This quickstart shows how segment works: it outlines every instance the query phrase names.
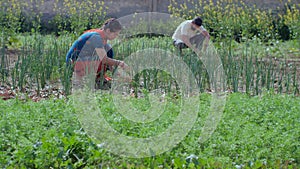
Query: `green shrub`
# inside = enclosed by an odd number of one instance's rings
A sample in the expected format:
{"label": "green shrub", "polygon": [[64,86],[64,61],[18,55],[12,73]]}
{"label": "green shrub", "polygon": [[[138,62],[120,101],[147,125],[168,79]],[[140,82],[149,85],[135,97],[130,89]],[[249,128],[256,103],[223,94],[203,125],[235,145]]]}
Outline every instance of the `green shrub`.
{"label": "green shrub", "polygon": [[106,18],[106,14],[103,1],[98,1],[94,2],[91,0],[86,1],[66,0],[61,1],[59,0],[55,0],[53,9],[52,9],[55,14],[53,18],[51,16],[47,16],[51,18],[42,20],[43,14],[43,9],[40,7],[45,5],[44,0],[41,1],[37,0],[26,1],[18,0],[14,0],[10,1],[0,1],[0,19],[1,23],[0,27],[1,31],[11,34],[21,32],[35,32],[54,33],[47,30],[42,30],[47,28],[41,26],[43,25],[51,24],[53,26],[49,26],[55,34],[60,34],[67,31],[75,33],[77,35],[82,33],[86,29],[93,27],[99,27],[102,23],[104,18]]}
{"label": "green shrub", "polygon": [[[300,22],[299,5],[294,4],[292,5],[286,4],[284,9],[276,9],[281,12],[277,12],[274,10],[264,10],[254,7],[256,6],[251,7],[247,5],[242,1],[238,0],[220,0],[214,3],[212,0],[208,1],[200,0],[196,1],[190,0],[185,1],[184,3],[179,5],[175,0],[171,0],[171,3],[169,7],[169,12],[176,16],[182,17],[186,19],[191,19],[197,16],[201,16],[204,20],[204,26],[208,28],[213,36],[216,40],[225,39],[234,39],[238,41],[255,37],[259,38],[263,41],[268,41],[274,39],[282,39],[286,40],[299,38],[299,27]],[[284,39],[283,35],[288,35],[288,37]],[[193,8],[188,8],[188,6],[193,6]],[[284,29],[289,30],[284,32]]]}
{"label": "green shrub", "polygon": [[98,1],[94,2],[91,0],[86,1],[66,0],[61,1],[57,0],[55,0],[54,7],[54,11],[56,14],[52,22],[56,25],[57,25],[57,29],[56,32],[60,34],[66,31],[70,31],[76,35],[74,36],[76,36],[80,35],[83,31],[87,29],[96,27],[100,27],[104,21],[105,17],[106,19],[106,14],[103,1]]}

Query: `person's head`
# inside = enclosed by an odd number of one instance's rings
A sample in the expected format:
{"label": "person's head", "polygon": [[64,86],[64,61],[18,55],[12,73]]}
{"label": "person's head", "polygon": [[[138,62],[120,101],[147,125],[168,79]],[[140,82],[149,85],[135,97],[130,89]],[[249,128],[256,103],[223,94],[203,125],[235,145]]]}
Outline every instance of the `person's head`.
{"label": "person's head", "polygon": [[192,25],[193,25],[192,29],[199,28],[201,25],[202,27],[202,20],[199,16],[195,18],[192,20]]}
{"label": "person's head", "polygon": [[121,24],[120,23],[117,19],[113,18],[112,18],[110,19],[109,19],[103,24],[102,29],[105,31],[107,39],[110,40],[112,40],[116,38],[119,34],[122,28]]}

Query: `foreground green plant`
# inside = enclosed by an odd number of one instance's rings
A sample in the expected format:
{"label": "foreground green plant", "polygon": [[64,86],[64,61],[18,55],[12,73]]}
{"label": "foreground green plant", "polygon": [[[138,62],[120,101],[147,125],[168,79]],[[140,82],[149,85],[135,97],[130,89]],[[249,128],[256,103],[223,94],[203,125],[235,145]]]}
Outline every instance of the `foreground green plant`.
{"label": "foreground green plant", "polygon": [[[200,144],[198,140],[210,103],[210,97],[207,93],[200,96],[200,107],[198,120],[186,138],[171,151],[153,157],[137,159],[122,158],[108,152],[99,145],[95,145],[85,132],[77,119],[73,104],[79,104],[63,100],[48,100],[36,103],[30,101],[26,102],[15,100],[4,101],[0,100],[1,111],[0,122],[1,129],[0,152],[0,166],[6,168],[58,168],[62,167],[85,168],[103,167],[118,168],[123,167],[128,168],[171,168],[232,168],[240,166],[247,168],[296,168],[300,166],[299,142],[295,141],[300,138],[299,112],[299,98],[287,95],[276,95],[266,92],[256,97],[240,94],[233,94],[229,95],[223,117],[216,130],[207,142]],[[119,115],[110,95],[102,94],[99,97],[99,105],[108,121],[116,130],[124,134],[139,137],[154,135],[164,130],[166,126],[172,122],[172,118],[176,115],[177,105],[173,105],[171,99],[163,117],[151,123],[143,125],[129,121]],[[143,104],[144,100],[135,101],[135,105]]]}

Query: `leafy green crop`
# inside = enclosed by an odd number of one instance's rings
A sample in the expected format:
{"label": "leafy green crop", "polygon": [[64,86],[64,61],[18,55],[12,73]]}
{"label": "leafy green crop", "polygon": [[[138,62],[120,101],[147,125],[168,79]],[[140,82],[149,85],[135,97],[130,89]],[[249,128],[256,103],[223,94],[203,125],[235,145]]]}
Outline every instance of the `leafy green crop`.
{"label": "leafy green crop", "polygon": [[[258,96],[252,97],[248,95],[236,93],[229,95],[223,117],[216,130],[208,141],[201,144],[198,141],[210,102],[210,94],[204,94],[200,95],[200,107],[198,119],[186,138],[171,151],[149,158],[136,159],[122,158],[109,152],[97,145],[87,135],[77,119],[72,101],[50,99],[36,103],[31,101],[23,102],[16,100],[0,101],[0,123],[1,129],[0,152],[0,167],[5,168],[95,168],[101,167],[120,168],[219,168],[232,168],[236,167],[253,168],[296,168],[300,166],[300,113],[299,97],[284,95],[277,95],[270,93],[264,93]],[[99,96],[99,106],[110,124],[123,134],[138,137],[143,137],[157,134],[171,122],[178,105],[174,104],[169,99],[169,105],[161,119],[156,120],[147,127],[139,125],[125,119],[116,118],[118,113],[109,95],[103,94]],[[143,100],[136,99],[134,104],[143,104]]]}

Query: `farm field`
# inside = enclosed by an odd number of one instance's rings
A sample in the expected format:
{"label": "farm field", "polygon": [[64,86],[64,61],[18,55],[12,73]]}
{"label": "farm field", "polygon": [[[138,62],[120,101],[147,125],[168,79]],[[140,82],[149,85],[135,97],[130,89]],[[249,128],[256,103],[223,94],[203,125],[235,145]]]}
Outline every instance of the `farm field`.
{"label": "farm field", "polygon": [[[227,80],[225,83],[228,92],[240,92],[252,95],[260,94],[264,89],[271,90],[278,94],[292,94],[298,96],[300,88],[300,63],[299,59],[300,51],[297,47],[300,43],[297,39],[285,42],[276,42],[272,46],[265,44],[258,40],[254,40],[244,43],[239,43],[232,40],[228,41],[211,43],[217,52],[222,61]],[[2,80],[2,91],[1,96],[5,99],[15,98],[24,99],[27,97],[37,101],[48,98],[52,95],[58,98],[63,98],[71,93],[71,85],[68,80],[67,73],[65,69],[65,56],[57,57],[62,55],[67,52],[69,46],[72,42],[72,37],[65,35],[58,37],[51,35],[45,35],[36,34],[34,35],[22,35],[18,37],[20,43],[25,45],[20,49],[16,50],[4,49],[1,58],[2,64],[4,68],[1,71],[0,77]],[[113,41],[114,45],[116,58],[123,60],[127,57],[141,51],[154,48],[178,55],[178,51],[173,47],[171,37],[142,37],[126,39],[121,43]],[[206,67],[194,52],[187,48],[184,53],[180,58],[190,69],[193,73],[201,92],[210,90],[209,83],[210,78],[206,71]],[[141,73],[137,83],[142,83],[144,76],[158,79],[157,83],[164,81],[157,76],[151,77],[151,70]],[[168,54],[162,53],[163,57],[167,57]],[[152,83],[151,79],[148,83]],[[145,86],[147,89],[151,89]]]}
{"label": "farm field", "polygon": [[[206,116],[210,101],[210,94],[204,94],[200,96],[201,108],[198,114],[198,118],[192,129],[182,142],[177,145],[172,150],[156,156],[142,159],[123,158],[108,152],[100,146],[94,143],[84,130],[77,119],[77,115],[72,102],[60,99],[51,99],[39,102],[11,100],[0,102],[2,109],[0,124],[2,129],[1,136],[1,167],[8,168],[64,168],[68,167],[77,168],[202,168],[299,168],[299,147],[300,127],[299,122],[300,116],[299,97],[280,95],[266,92],[259,96],[251,97],[244,94],[235,93],[228,96],[226,105],[222,119],[217,128],[209,140],[203,143],[198,143],[198,138],[201,134],[201,127]],[[144,136],[160,133],[173,118],[167,118],[142,126],[130,122],[117,113],[117,109],[112,104],[111,96],[103,93],[99,95],[99,106],[103,111],[105,117],[115,129],[126,135]],[[177,106],[171,105],[165,111],[167,117],[173,117]]]}
{"label": "farm field", "polygon": [[[12,70],[20,73],[24,71],[24,84],[20,83],[21,76],[13,78],[5,78],[6,84],[16,85],[14,89],[2,86],[10,93],[9,97],[1,101],[1,116],[0,125],[2,129],[1,136],[1,167],[8,168],[113,168],[237,168],[299,168],[300,130],[300,107],[298,86],[299,81],[292,82],[298,78],[298,70],[293,67],[298,62],[287,62],[283,57],[271,63],[289,64],[288,73],[277,71],[270,72],[278,69],[275,65],[264,64],[264,53],[260,53],[252,62],[249,56],[244,55],[244,59],[237,60],[230,56],[224,62],[224,67],[227,72],[233,71],[228,86],[226,103],[222,117],[215,131],[206,142],[201,143],[197,140],[201,135],[201,130],[207,117],[211,98],[205,69],[191,50],[187,50],[183,58],[186,64],[199,75],[197,79],[201,92],[200,99],[200,108],[196,122],[181,142],[169,151],[156,156],[136,159],[132,158],[121,157],[101,147],[99,143],[91,139],[78,119],[78,113],[72,95],[66,95],[63,81],[65,73],[59,67],[64,58],[47,57],[38,59],[53,60],[48,66],[53,66],[49,72],[49,79],[45,81],[44,86],[40,83],[40,94],[37,90],[37,83],[29,84],[35,81],[35,76],[41,76],[40,71],[44,71],[47,76],[47,69],[39,69],[37,74],[33,72],[35,66],[31,67],[28,63],[35,64],[35,60],[27,56],[11,62],[14,66],[19,63],[26,63],[29,67],[19,70]],[[104,91],[97,94],[99,109],[113,128],[124,135],[138,137],[146,137],[159,134],[171,124],[181,108],[177,100],[172,97],[167,101],[168,105],[158,120],[142,125],[130,121],[121,115],[113,100],[113,96]],[[151,38],[143,37],[129,40],[116,48],[116,55],[122,58],[143,48],[147,49],[158,44],[163,49],[173,49],[169,38],[161,37]],[[169,90],[164,84],[164,73],[154,76],[150,74],[156,70],[147,70],[140,75],[139,83],[145,79],[157,79],[159,88]],[[51,41],[52,38],[54,43],[62,42],[56,48],[48,49],[49,54],[55,53],[65,46],[69,42],[57,41],[50,36],[48,40],[48,47],[54,46]],[[265,83],[256,80],[256,76],[247,73],[246,68],[239,67],[248,65],[259,69],[251,71],[265,79]],[[143,109],[148,103],[141,97],[131,99],[135,107]],[[239,55],[243,50],[243,45],[238,44],[232,55]],[[154,82],[150,80],[142,89],[154,90]],[[32,36],[24,37],[29,44]],[[19,85],[23,85],[24,91],[18,91]],[[236,69],[232,69],[233,60],[235,60]],[[278,76],[283,80],[280,85]],[[40,34],[33,37],[39,39]],[[242,81],[243,77],[249,81]],[[290,48],[290,44],[284,43]]]}

